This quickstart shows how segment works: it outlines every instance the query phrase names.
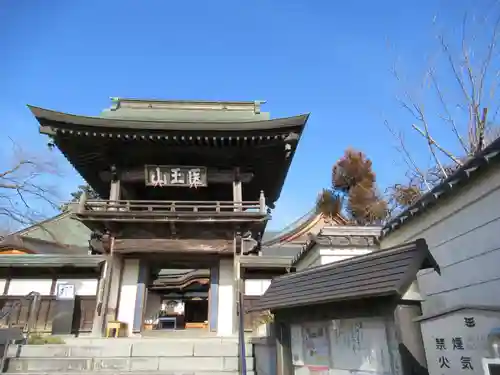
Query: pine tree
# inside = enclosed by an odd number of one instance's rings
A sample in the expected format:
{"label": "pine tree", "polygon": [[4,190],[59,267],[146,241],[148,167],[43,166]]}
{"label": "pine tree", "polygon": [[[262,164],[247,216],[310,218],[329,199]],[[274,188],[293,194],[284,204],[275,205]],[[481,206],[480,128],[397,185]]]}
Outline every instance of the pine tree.
{"label": "pine tree", "polygon": [[77,202],[80,198],[84,191],[87,195],[87,198],[93,200],[100,199],[99,195],[87,184],[88,185],[79,185],[77,191],[71,193],[71,197],[72,197],[71,201],[73,202]]}
{"label": "pine tree", "polygon": [[[87,199],[96,200],[100,199],[98,193],[93,190],[88,184],[86,185],[79,185],[77,191],[73,192],[70,194],[72,198],[71,198],[70,202],[78,202],[80,198],[84,191],[87,195]],[[68,204],[63,204],[65,205],[60,206],[60,210],[65,212],[68,208]]]}

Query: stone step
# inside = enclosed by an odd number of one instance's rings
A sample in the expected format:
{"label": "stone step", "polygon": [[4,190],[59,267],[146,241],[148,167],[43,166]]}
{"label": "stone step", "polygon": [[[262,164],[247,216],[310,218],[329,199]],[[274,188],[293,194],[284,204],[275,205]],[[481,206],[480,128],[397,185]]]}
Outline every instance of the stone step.
{"label": "stone step", "polygon": [[[238,357],[134,357],[126,358],[122,357],[116,358],[25,358],[9,358],[6,364],[7,373],[48,373],[53,374],[58,373],[75,373],[102,372],[109,373],[110,371],[119,372],[151,372],[163,371],[171,374],[177,372],[185,375],[200,372],[234,372],[238,370]],[[254,368],[254,362],[252,357],[247,357],[247,369],[252,372]]]}
{"label": "stone step", "polygon": [[[70,357],[74,358],[139,357],[237,357],[239,353],[238,343],[230,342],[219,343],[171,341],[165,342],[151,342],[147,340],[130,343],[117,340],[114,341],[91,345],[70,345],[66,344],[46,345],[10,345],[8,349],[8,357],[49,358],[65,358]],[[253,352],[253,347],[250,343],[245,346],[246,356],[252,356]]]}
{"label": "stone step", "polygon": [[[196,371],[198,370],[190,371],[124,371],[108,371],[110,370],[104,372],[107,375],[239,375],[239,371]],[[14,373],[10,374],[23,375],[55,375],[52,371],[50,372],[36,372]],[[102,375],[103,371],[90,371],[84,373],[87,375]],[[76,372],[66,372],[64,373],[59,373],[56,375],[74,375]],[[255,371],[247,371],[247,375],[255,375]],[[9,374],[8,372],[3,374]]]}
{"label": "stone step", "polygon": [[[189,337],[183,336],[153,337],[142,336],[132,337],[106,338],[87,337],[60,336],[67,344],[87,344],[96,345],[105,344],[111,342],[121,342],[132,343],[141,341],[156,342],[170,342],[174,341],[179,342],[188,342],[199,343],[203,342],[208,343],[222,343],[231,342],[238,343],[238,337],[219,337],[215,336],[205,337]],[[249,336],[244,339],[247,343],[253,338]]]}

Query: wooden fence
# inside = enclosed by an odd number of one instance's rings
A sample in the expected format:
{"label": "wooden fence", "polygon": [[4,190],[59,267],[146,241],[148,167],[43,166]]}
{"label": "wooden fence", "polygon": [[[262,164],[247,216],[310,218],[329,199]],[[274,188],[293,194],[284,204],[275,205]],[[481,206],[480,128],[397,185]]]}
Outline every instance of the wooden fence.
{"label": "wooden fence", "polygon": [[[3,312],[0,316],[0,328],[15,326],[21,327],[26,331],[33,298],[25,296],[0,296],[0,306]],[[75,306],[73,318],[73,333],[90,332],[92,328],[93,321],[96,304],[96,296],[75,296]],[[50,333],[52,328],[52,321],[55,313],[56,299],[54,296],[42,296],[34,311],[36,317],[31,320],[35,323],[31,332]]]}

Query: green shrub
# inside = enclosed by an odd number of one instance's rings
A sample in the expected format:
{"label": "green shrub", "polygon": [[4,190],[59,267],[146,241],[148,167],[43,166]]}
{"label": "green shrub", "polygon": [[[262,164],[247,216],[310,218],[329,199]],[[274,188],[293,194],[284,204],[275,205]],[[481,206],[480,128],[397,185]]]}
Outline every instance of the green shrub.
{"label": "green shrub", "polygon": [[64,340],[60,337],[47,335],[45,336],[37,334],[33,334],[28,337],[27,344],[31,345],[35,345],[56,344],[65,344]]}
{"label": "green shrub", "polygon": [[274,321],[274,315],[269,311],[263,311],[254,322],[254,328],[255,328],[260,325],[265,324],[273,323]]}

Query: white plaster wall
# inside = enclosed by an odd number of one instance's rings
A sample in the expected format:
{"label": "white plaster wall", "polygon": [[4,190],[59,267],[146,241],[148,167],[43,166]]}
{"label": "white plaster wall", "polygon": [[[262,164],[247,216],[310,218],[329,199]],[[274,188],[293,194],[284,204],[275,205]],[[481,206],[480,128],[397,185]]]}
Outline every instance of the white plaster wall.
{"label": "white plaster wall", "polygon": [[52,284],[52,279],[12,279],[10,282],[7,293],[7,295],[18,296],[24,296],[32,292],[37,292],[43,295],[50,295]]}
{"label": "white plaster wall", "polygon": [[371,249],[348,248],[338,249],[328,247],[322,247],[316,244],[316,247],[310,250],[308,253],[296,266],[297,271],[313,267],[327,264],[351,258],[355,256],[362,255],[369,253],[373,250]]}
{"label": "white plaster wall", "polygon": [[461,304],[500,305],[500,274],[499,270],[500,256],[500,165],[472,182],[461,191],[432,208],[427,213],[413,219],[382,240],[381,247],[386,248],[424,237],[432,253],[440,266],[442,273],[441,277],[431,270],[421,271],[418,276],[419,289],[425,301],[422,306],[425,315],[446,308]]}
{"label": "white plaster wall", "polygon": [[60,284],[67,283],[75,285],[75,294],[81,296],[94,296],[97,294],[98,280],[96,279],[58,279],[56,283],[56,291],[57,289],[57,285]]}
{"label": "white plaster wall", "polygon": [[245,295],[252,296],[259,296],[263,295],[270,285],[271,284],[271,280],[267,279],[249,279],[245,280]]}
{"label": "white plaster wall", "polygon": [[[452,375],[459,374],[482,375],[484,374],[481,361],[483,357],[489,357],[489,346],[487,340],[487,336],[492,329],[500,326],[500,313],[496,312],[469,309],[465,310],[461,310],[420,322],[423,336],[427,362],[430,375]],[[469,357],[471,361],[471,368],[462,370],[462,366],[461,357]],[[455,350],[453,349],[453,340],[460,337],[464,348]],[[474,318],[475,323],[475,327],[467,327],[464,322],[465,317],[470,318]],[[443,361],[442,356],[446,358],[450,368],[440,367],[440,360]],[[436,339],[444,341],[444,346],[437,347]]]}
{"label": "white plaster wall", "polygon": [[235,308],[234,277],[233,260],[229,259],[221,259],[219,262],[219,285],[218,308],[217,336],[232,336],[235,324]]}
{"label": "white plaster wall", "polygon": [[6,281],[6,279],[0,279],[0,295],[3,295],[4,293]]}
{"label": "white plaster wall", "polygon": [[125,259],[123,267],[121,287],[118,308],[118,321],[127,323],[129,334],[130,336],[132,333],[135,312],[135,305],[137,294],[137,288],[139,272],[139,259]]}
{"label": "white plaster wall", "polygon": [[347,259],[351,258],[355,256],[363,255],[371,252],[373,250],[367,249],[354,249],[356,248],[348,249],[350,248],[342,249],[324,248],[319,250],[320,258],[321,265],[327,264]]}

